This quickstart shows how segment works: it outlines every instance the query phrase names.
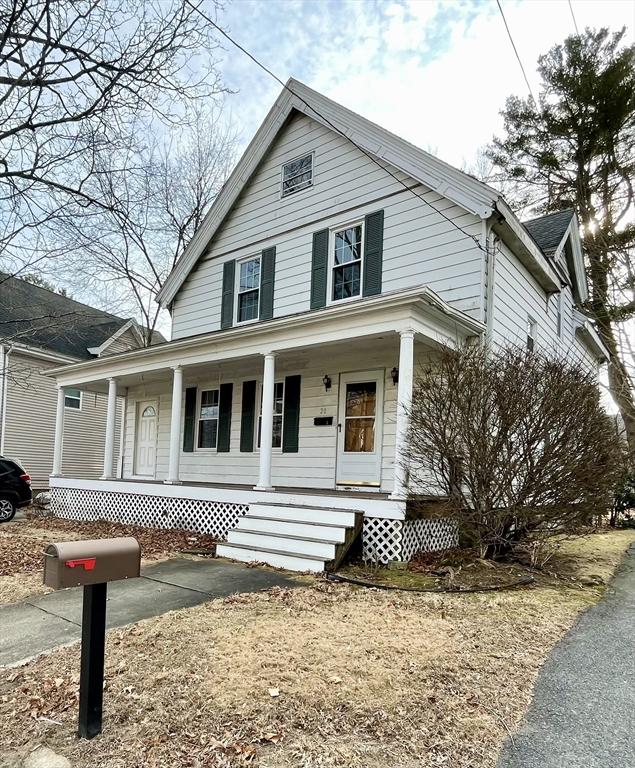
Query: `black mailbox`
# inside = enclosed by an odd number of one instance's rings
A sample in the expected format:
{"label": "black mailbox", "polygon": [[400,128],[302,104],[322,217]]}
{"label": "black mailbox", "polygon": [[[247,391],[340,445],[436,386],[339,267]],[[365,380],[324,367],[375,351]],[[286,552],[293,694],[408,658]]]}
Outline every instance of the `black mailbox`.
{"label": "black mailbox", "polygon": [[49,544],[45,552],[44,584],[55,589],[104,583],[117,580],[138,577],[140,573],[141,552],[139,542],[133,536],[108,539],[82,540]]}
{"label": "black mailbox", "polygon": [[132,537],[119,538],[71,541],[51,544],[45,549],[44,583],[56,590],[83,585],[82,633],[78,732],[80,737],[90,739],[102,731],[103,687],[107,591],[107,583],[140,576],[141,551],[138,541]]}

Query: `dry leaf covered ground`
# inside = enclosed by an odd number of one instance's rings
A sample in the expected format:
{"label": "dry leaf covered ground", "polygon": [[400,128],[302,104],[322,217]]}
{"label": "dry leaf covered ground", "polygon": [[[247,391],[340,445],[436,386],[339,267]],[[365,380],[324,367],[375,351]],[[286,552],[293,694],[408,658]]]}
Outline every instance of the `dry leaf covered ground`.
{"label": "dry leaf covered ground", "polygon": [[560,559],[568,577],[563,582],[510,592],[455,595],[426,595],[370,590],[312,580],[303,588],[235,597],[169,614],[108,634],[104,733],[89,743],[75,739],[79,652],[76,646],[59,650],[20,669],[0,672],[0,712],[4,749],[24,753],[42,742],[68,757],[75,768],[207,767],[252,765],[261,768],[493,768],[499,748],[527,707],[536,673],[551,647],[571,626],[579,612],[600,598],[603,588],[581,586],[572,581],[574,571],[609,578],[635,533],[625,531],[594,535],[566,545],[551,564],[555,573]]}
{"label": "dry leaf covered ground", "polygon": [[120,536],[133,536],[139,540],[144,561],[162,559],[187,548],[215,549],[215,538],[185,531],[145,528],[102,521],[85,523],[48,516],[32,515],[26,520],[18,520],[0,525],[0,604],[20,601],[36,594],[43,594],[50,590],[42,584],[43,552],[47,544],[53,541],[115,537]]}

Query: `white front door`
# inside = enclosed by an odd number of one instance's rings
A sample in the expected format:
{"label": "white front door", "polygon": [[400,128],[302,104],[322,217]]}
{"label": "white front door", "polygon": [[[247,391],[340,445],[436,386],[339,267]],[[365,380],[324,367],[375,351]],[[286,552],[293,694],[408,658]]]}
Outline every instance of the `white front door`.
{"label": "white front door", "polygon": [[365,372],[341,374],[340,378],[338,434],[337,485],[368,486],[379,486],[381,482],[384,371]]}
{"label": "white front door", "polygon": [[157,401],[145,401],[137,404],[137,417],[134,471],[135,475],[154,477],[155,473],[157,426]]}

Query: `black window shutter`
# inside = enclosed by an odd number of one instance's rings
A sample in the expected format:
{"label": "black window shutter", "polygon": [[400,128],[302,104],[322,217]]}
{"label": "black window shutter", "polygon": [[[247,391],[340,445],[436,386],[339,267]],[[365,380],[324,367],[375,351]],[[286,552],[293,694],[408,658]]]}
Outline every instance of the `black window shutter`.
{"label": "black window shutter", "polygon": [[260,289],[260,307],[259,320],[267,320],[273,317],[274,284],[275,274],[275,264],[276,248],[272,247],[262,250],[260,272],[261,276]]}
{"label": "black window shutter", "polygon": [[301,387],[301,375],[285,376],[284,391],[283,418],[283,429],[282,448],[283,452],[298,452],[299,448],[300,393]]}
{"label": "black window shutter", "polygon": [[256,398],[256,381],[243,381],[242,390],[241,425],[240,434],[240,452],[253,452],[254,448],[254,434]]}
{"label": "black window shutter", "polygon": [[219,418],[218,427],[217,452],[230,452],[232,402],[233,396],[233,383],[224,383],[220,385],[219,398]]}
{"label": "black window shutter", "polygon": [[313,233],[312,259],[311,280],[311,290],[310,309],[317,309],[325,306],[326,301],[328,259],[329,235],[329,230],[327,229]]}
{"label": "black window shutter", "polygon": [[382,289],[383,234],[384,226],[384,211],[382,210],[366,215],[365,222],[363,296],[371,296],[380,294]]}
{"label": "black window shutter", "polygon": [[183,452],[193,452],[194,448],[195,425],[196,419],[197,387],[188,387],[185,391],[185,406],[184,421]]}
{"label": "black window shutter", "polygon": [[221,301],[221,329],[226,329],[232,327],[233,323],[234,295],[235,273],[235,260],[224,262],[223,269],[222,300]]}

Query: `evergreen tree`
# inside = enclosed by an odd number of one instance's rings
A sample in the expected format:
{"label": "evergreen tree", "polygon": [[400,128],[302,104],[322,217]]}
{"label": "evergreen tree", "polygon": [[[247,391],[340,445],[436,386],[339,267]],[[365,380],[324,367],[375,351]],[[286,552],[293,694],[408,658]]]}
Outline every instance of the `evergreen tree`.
{"label": "evergreen tree", "polygon": [[569,37],[540,58],[538,69],[542,82],[537,105],[533,100],[510,97],[503,112],[506,136],[494,140],[487,151],[500,181],[514,179],[516,202],[541,214],[574,207],[581,225],[591,296],[585,308],[596,322],[599,333],[610,354],[609,369],[609,387],[625,424],[631,456],[635,461],[635,404],[633,384],[633,348],[624,332],[626,322],[635,318],[635,46],[624,44],[626,29],[614,33],[604,28]]}

